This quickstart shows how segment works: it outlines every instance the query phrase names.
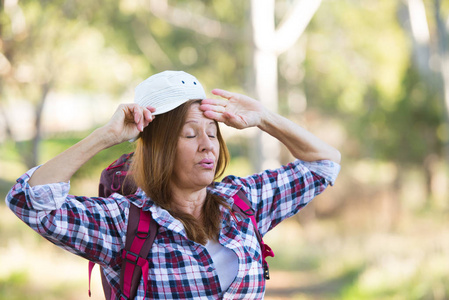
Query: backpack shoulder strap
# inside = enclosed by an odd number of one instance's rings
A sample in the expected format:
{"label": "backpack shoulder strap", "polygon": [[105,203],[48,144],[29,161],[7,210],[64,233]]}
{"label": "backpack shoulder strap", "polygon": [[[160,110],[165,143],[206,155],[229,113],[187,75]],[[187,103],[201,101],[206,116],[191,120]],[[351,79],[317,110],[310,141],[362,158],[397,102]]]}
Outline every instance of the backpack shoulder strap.
{"label": "backpack shoulder strap", "polygon": [[[145,212],[134,205],[130,203],[128,226],[125,245],[122,254],[122,270],[120,276],[120,288],[121,298],[134,298],[141,276],[148,277],[148,266],[147,257],[156,236],[158,225],[152,218],[150,212]],[[128,173],[132,158],[134,153],[130,152],[122,155],[101,172],[99,187],[99,197],[108,197],[113,193],[117,192],[123,195],[127,195],[134,194],[137,188],[132,180],[126,177]],[[112,290],[102,270],[100,271],[103,289],[106,299],[113,299],[114,297]],[[95,263],[89,261],[89,296],[91,296],[91,274]],[[144,280],[145,288],[145,293],[147,288],[147,280]]]}
{"label": "backpack shoulder strap", "polygon": [[[128,225],[126,236],[125,247],[122,251],[122,263],[120,277],[120,284],[119,299],[132,299],[135,297],[140,280],[143,277],[146,295],[149,268],[149,264],[147,258],[158,230],[158,225],[152,217],[150,212],[144,211],[131,203],[129,212]],[[105,296],[106,299],[116,299],[115,295],[113,295],[112,290],[102,271],[101,273],[102,283]],[[89,298],[91,295],[91,274],[95,263],[89,261]]]}
{"label": "backpack shoulder strap", "polygon": [[146,294],[147,288],[149,265],[147,258],[157,233],[158,225],[152,217],[150,212],[144,211],[131,203],[130,208],[126,241],[122,254],[123,259],[120,277],[121,296],[127,299],[133,299],[136,295],[138,286],[141,278],[143,278]]}
{"label": "backpack shoulder strap", "polygon": [[257,222],[255,218],[255,212],[252,207],[250,202],[242,190],[240,190],[233,196],[234,202],[232,209],[233,211],[250,218],[252,222],[255,229],[255,233],[259,242],[261,248],[262,254],[262,262],[264,270],[264,276],[266,280],[270,279],[269,272],[269,266],[266,260],[266,256],[274,257],[274,253],[268,245],[264,243],[263,239],[258,229]]}

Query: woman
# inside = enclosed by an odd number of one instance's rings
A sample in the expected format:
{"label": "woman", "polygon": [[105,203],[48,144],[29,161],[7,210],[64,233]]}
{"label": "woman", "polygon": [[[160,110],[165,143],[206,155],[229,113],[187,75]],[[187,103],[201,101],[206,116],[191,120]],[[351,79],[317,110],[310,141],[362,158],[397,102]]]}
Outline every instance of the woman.
{"label": "woman", "polygon": [[[149,211],[160,227],[149,255],[150,271],[148,275],[149,286],[146,292],[142,280],[135,299],[262,299],[265,289],[260,248],[250,219],[239,220],[230,211],[233,196],[241,189],[254,206],[259,231],[263,235],[283,220],[295,214],[334,181],[339,171],[340,153],[296,124],[264,108],[260,102],[246,96],[217,89],[211,93],[224,99],[206,99],[204,91],[196,78],[184,72],[166,71],[149,77],[136,88],[136,103],[120,105],[109,122],[72,147],[41,166],[31,169],[19,179],[5,199],[14,213],[41,235],[61,247],[101,265],[110,284],[117,293],[120,265],[114,263],[124,245],[130,203]],[[108,198],[93,198],[68,195],[70,178],[80,167],[98,152],[119,143],[139,137],[132,167],[134,180],[139,188],[135,195],[126,197],[115,193]],[[218,182],[213,182],[224,170],[228,157],[225,144],[221,137],[217,121],[238,129],[256,126],[281,141],[297,160],[276,170],[269,170],[244,178],[229,176]]]}

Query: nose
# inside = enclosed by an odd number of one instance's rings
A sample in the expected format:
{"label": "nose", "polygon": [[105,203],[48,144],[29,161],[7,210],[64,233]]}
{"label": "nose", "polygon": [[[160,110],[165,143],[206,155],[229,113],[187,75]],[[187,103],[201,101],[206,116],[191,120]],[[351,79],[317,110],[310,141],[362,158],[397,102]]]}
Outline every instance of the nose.
{"label": "nose", "polygon": [[214,144],[212,140],[208,135],[208,134],[204,132],[201,136],[199,147],[200,152],[208,151],[212,151],[214,148]]}

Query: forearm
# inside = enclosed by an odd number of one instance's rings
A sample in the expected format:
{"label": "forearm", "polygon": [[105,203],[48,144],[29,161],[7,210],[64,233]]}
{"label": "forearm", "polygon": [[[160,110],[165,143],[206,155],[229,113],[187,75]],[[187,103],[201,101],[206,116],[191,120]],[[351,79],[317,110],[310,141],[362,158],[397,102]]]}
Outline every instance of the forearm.
{"label": "forearm", "polygon": [[96,154],[102,150],[136,137],[153,119],[152,113],[156,110],[149,106],[145,108],[135,104],[121,104],[116,111],[108,123],[104,126],[96,130],[84,139],[64,152],[49,161],[42,166],[34,173],[29,181],[30,186],[40,185],[59,182],[65,182],[69,181],[73,174],[85,163]]}
{"label": "forearm", "polygon": [[[41,235],[55,244],[71,252],[99,263],[106,263],[115,257],[115,253],[120,251],[123,240],[117,230],[126,227],[127,217],[125,208],[129,206],[127,199],[118,195],[113,199],[104,199],[99,201],[97,197],[93,198],[69,195],[70,184],[62,182],[36,186],[29,188],[29,180],[33,175],[33,168],[20,177],[6,196],[6,203],[13,213],[31,228]],[[93,242],[98,247],[92,247]]]}
{"label": "forearm", "polygon": [[276,138],[286,146],[294,157],[304,161],[329,160],[339,163],[341,158],[340,152],[297,124],[275,113],[265,110],[259,126],[257,127]]}
{"label": "forearm", "polygon": [[96,154],[102,150],[112,146],[114,143],[110,141],[108,134],[104,128],[99,128],[93,132],[88,136],[79,142],[57,156],[53,158],[40,167],[32,176],[29,181],[30,186],[33,186],[61,182],[67,182],[79,168],[89,160]]}

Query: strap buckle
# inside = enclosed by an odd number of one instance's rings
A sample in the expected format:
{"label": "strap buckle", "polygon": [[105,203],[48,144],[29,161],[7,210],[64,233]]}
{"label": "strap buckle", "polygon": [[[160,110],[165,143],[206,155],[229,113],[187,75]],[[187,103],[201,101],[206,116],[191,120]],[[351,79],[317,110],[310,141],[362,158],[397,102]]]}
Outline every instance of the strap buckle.
{"label": "strap buckle", "polygon": [[268,264],[264,264],[263,268],[264,270],[264,277],[267,281],[268,280],[270,279],[269,270]]}
{"label": "strap buckle", "polygon": [[137,238],[145,240],[150,236],[151,232],[149,231],[140,231],[137,229],[136,228],[135,234]]}
{"label": "strap buckle", "polygon": [[125,295],[124,295],[122,291],[119,296],[119,300],[130,300],[130,298],[129,298]]}
{"label": "strap buckle", "polygon": [[138,260],[140,256],[139,255],[132,252],[128,250],[123,253],[123,258],[128,262],[132,264],[137,265]]}

